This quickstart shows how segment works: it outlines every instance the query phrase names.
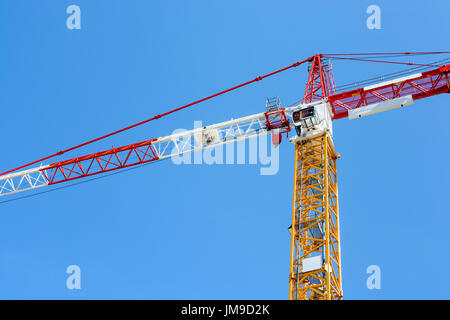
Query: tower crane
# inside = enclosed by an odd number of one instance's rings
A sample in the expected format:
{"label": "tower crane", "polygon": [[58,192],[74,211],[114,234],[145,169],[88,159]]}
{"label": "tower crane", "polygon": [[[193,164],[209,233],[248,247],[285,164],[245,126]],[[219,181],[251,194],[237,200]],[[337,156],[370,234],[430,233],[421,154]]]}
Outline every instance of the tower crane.
{"label": "tower crane", "polygon": [[[289,299],[295,300],[312,299],[343,299],[339,223],[337,171],[336,167],[339,156],[333,144],[333,120],[345,118],[354,119],[409,105],[420,99],[450,92],[450,64],[422,64],[379,60],[385,57],[396,57],[431,54],[446,54],[450,52],[407,52],[398,53],[318,54],[284,68],[246,82],[239,85],[141,122],[0,174],[0,197],[40,188],[142,164],[157,161],[262,135],[271,134],[273,142],[277,145],[281,140],[282,135],[288,136],[295,129],[289,140],[295,147],[294,178],[291,235],[289,286]],[[151,139],[120,147],[44,165],[29,167],[97,141],[176,112],[217,96],[261,80],[305,63],[309,64],[309,74],[302,102],[285,108],[281,106],[277,98],[267,99],[265,112],[170,135]],[[411,65],[416,67],[401,73],[402,77],[395,79],[392,73],[381,82],[337,93],[331,63],[332,59],[389,63]],[[412,71],[431,69],[421,72]]]}

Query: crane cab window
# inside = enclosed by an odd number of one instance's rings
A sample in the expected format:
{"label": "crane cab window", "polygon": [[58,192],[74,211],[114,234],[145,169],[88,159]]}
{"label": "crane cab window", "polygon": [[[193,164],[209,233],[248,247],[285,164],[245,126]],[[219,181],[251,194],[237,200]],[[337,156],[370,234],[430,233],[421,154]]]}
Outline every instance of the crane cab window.
{"label": "crane cab window", "polygon": [[304,128],[309,128],[314,126],[318,124],[318,117],[314,106],[312,106],[301,110],[297,111],[294,112],[292,116],[293,120],[295,126],[300,126]]}
{"label": "crane cab window", "polygon": [[306,108],[302,110],[301,111],[301,119],[310,118],[308,117],[313,117],[315,114],[315,108],[313,107],[309,107],[307,108]]}

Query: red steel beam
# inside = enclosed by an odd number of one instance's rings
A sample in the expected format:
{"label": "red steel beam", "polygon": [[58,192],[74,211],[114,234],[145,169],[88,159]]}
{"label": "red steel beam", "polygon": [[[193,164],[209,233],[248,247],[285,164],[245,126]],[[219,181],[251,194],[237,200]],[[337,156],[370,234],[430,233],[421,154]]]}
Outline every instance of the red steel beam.
{"label": "red steel beam", "polygon": [[445,65],[435,69],[422,73],[420,77],[401,81],[396,83],[391,83],[386,85],[368,89],[361,88],[333,95],[327,98],[330,103],[334,114],[334,119],[344,118],[348,116],[348,111],[354,109],[371,104],[401,97],[411,95],[414,101],[420,99],[443,93],[450,93],[450,78],[448,74],[450,71],[450,65]]}
{"label": "red steel beam", "polygon": [[310,70],[304,94],[303,103],[310,103],[314,101],[320,100],[334,93],[334,80],[332,72],[331,67],[327,61],[322,59],[322,54],[313,56],[311,61]]}
{"label": "red steel beam", "polygon": [[152,143],[157,139],[152,139],[137,143],[92,154],[51,164],[51,165],[42,169],[41,170],[50,185],[94,175],[150,162],[159,159]]}

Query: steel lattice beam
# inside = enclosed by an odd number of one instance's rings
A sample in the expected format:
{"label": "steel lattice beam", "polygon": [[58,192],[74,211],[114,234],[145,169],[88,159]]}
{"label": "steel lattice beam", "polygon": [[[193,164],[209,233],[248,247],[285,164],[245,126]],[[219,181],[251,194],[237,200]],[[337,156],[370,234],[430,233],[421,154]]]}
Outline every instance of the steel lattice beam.
{"label": "steel lattice beam", "polygon": [[[291,247],[290,270],[289,299],[296,300],[316,299],[321,300],[342,299],[340,243],[339,238],[339,223],[337,185],[336,160],[338,156],[334,148],[331,137],[327,132],[309,139],[296,142],[295,147],[295,163],[293,208],[291,234]],[[305,269],[306,260],[318,258],[319,262],[314,269]]]}
{"label": "steel lattice beam", "polygon": [[448,73],[450,70],[450,64],[427,72],[407,76],[403,78],[395,79],[390,81],[329,96],[328,99],[332,107],[334,115],[334,119],[340,119],[348,116],[348,111],[354,109],[371,104],[389,100],[410,95],[415,100],[443,93],[450,93],[450,79]]}
{"label": "steel lattice beam", "polygon": [[94,175],[128,167],[146,163],[157,160],[158,158],[153,146],[154,139],[130,145],[105,151],[51,164],[42,171],[46,179],[50,185]]}
{"label": "steel lattice beam", "polygon": [[310,62],[308,79],[303,100],[303,103],[310,103],[315,101],[320,100],[331,95],[335,93],[335,86],[331,63],[328,59],[323,59],[321,54],[312,57]]}

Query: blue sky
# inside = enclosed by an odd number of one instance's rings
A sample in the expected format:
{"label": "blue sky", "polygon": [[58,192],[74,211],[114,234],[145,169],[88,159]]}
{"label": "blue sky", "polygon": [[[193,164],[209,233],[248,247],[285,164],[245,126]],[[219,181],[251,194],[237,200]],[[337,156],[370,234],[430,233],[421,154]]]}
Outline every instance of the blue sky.
{"label": "blue sky", "polygon": [[[2,131],[0,166],[3,171],[120,128],[319,53],[340,52],[449,51],[445,36],[449,31],[449,1],[433,1],[433,5],[420,1],[162,1],[10,0],[0,2],[0,127]],[[291,218],[294,146],[285,141],[280,145],[280,171],[274,176],[260,176],[260,165],[175,165],[168,160],[131,171],[25,199],[0,204],[0,299],[287,299],[290,241],[288,230]],[[342,157],[338,162],[344,295],[346,299],[448,299],[450,261],[448,231],[450,224],[449,171],[448,95],[421,100],[409,107],[354,121],[346,119],[334,121],[335,145]],[[264,111],[265,97],[278,95],[286,106],[302,97],[307,76],[305,66],[287,72],[67,155],[74,156],[172,133],[177,128],[192,128],[194,119],[209,124]],[[337,62],[333,67],[337,85],[401,69],[392,66]],[[72,4],[80,5],[82,15],[81,30],[66,29],[66,7]],[[73,264],[81,266],[82,290],[66,289],[66,267]],[[368,30],[366,8],[373,3],[381,7],[382,30]],[[376,264],[381,268],[381,290],[366,289],[366,267]]]}

